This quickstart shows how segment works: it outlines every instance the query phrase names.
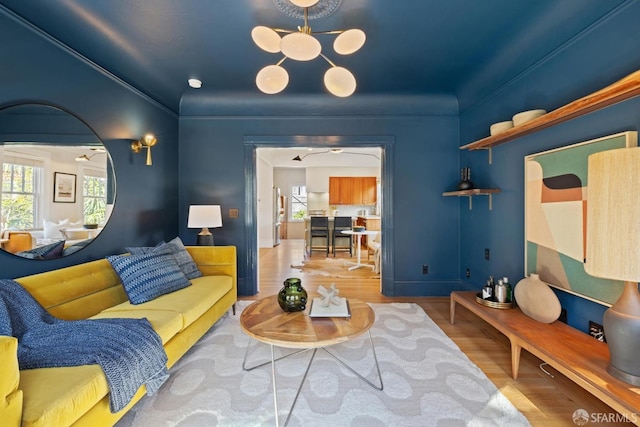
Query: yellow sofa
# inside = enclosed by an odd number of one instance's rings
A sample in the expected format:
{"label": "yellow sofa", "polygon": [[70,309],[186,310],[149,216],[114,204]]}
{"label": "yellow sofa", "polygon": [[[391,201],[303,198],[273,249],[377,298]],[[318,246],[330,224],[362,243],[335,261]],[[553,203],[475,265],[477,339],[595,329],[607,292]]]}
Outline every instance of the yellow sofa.
{"label": "yellow sofa", "polygon": [[[170,367],[188,351],[237,300],[237,271],[236,248],[232,246],[187,246],[188,250],[204,277],[189,280],[192,285],[139,305],[130,304],[119,277],[106,259],[86,263],[16,279],[45,309],[58,318],[69,320],[123,317],[130,318],[147,318],[162,340]],[[3,426],[111,426],[127,412],[146,393],[145,386],[141,387],[127,407],[115,414],[110,412],[107,380],[99,365],[18,370],[17,339],[0,335],[0,417]]]}

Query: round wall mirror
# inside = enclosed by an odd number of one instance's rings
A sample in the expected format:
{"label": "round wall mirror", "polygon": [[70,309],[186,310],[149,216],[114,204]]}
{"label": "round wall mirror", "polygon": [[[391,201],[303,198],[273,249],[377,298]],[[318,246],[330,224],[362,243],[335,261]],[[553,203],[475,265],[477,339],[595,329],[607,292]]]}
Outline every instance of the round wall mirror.
{"label": "round wall mirror", "polygon": [[24,258],[41,260],[67,256],[80,250],[92,242],[101,231],[107,222],[115,200],[115,178],[109,153],[97,135],[78,117],[57,107],[41,104],[19,104],[0,109],[0,164],[2,168],[0,192],[0,247],[5,251]]}

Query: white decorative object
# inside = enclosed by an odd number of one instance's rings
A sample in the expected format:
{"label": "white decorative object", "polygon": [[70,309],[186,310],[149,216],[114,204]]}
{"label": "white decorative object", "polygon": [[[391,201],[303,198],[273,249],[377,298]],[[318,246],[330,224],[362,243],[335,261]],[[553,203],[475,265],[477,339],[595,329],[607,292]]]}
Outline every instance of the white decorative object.
{"label": "white decorative object", "polygon": [[57,223],[47,220],[43,220],[43,239],[63,239],[64,237],[61,231],[69,226],[69,219],[65,218]]}
{"label": "white decorative object", "polygon": [[513,121],[503,121],[501,122],[495,123],[490,126],[490,135],[495,135],[511,128],[513,128],[514,124]]}
{"label": "white decorative object", "polygon": [[524,123],[546,114],[546,111],[542,109],[538,109],[532,110],[522,112],[514,115],[512,119],[514,124],[512,125],[517,126]]}
{"label": "white decorative object", "polygon": [[341,304],[342,300],[341,298],[337,296],[339,294],[339,290],[335,287],[335,283],[332,283],[329,289],[327,289],[321,285],[318,287],[318,292],[322,297],[320,302],[322,307],[328,307],[330,304],[339,305]]}
{"label": "white decorative object", "polygon": [[520,280],[515,288],[514,293],[517,304],[524,314],[533,319],[545,323],[551,323],[558,319],[561,313],[561,305],[556,295],[547,283],[541,281],[538,274],[531,274],[530,277]]}

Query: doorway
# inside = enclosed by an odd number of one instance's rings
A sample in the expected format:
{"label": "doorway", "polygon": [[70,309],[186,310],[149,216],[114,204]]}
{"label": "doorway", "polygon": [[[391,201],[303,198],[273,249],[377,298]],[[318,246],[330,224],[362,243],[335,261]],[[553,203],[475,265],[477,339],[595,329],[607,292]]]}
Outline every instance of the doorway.
{"label": "doorway", "polygon": [[[381,272],[379,281],[382,294],[388,296],[394,296],[393,275],[393,255],[390,250],[393,239],[393,201],[391,188],[393,172],[392,167],[394,137],[350,137],[320,136],[264,137],[253,137],[249,136],[244,139],[245,157],[245,172],[247,192],[245,198],[247,210],[245,217],[245,225],[247,232],[245,241],[247,250],[245,262],[246,272],[244,289],[248,290],[253,295],[259,291],[260,253],[260,246],[258,238],[258,228],[266,229],[265,221],[270,221],[272,208],[260,210],[260,201],[258,200],[259,186],[263,189],[268,186],[260,180],[258,149],[268,149],[272,152],[287,152],[287,157],[294,148],[298,154],[289,157],[287,161],[294,161],[293,157],[298,156],[305,159],[321,158],[310,153],[325,153],[333,149],[342,149],[344,153],[356,152],[363,149],[375,148],[379,154],[380,182],[380,196],[382,200],[378,213],[382,217],[381,232],[385,237],[382,241],[380,263]],[[358,156],[361,154],[347,154],[344,156]],[[267,226],[273,230],[272,223]],[[259,217],[264,218],[260,222]]]}

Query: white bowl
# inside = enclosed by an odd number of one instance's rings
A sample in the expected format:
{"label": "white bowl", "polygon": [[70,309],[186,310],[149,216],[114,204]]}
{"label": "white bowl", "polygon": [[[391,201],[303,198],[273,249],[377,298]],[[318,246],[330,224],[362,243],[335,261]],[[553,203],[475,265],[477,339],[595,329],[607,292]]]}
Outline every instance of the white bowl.
{"label": "white bowl", "polygon": [[542,109],[537,109],[535,110],[531,110],[522,112],[517,114],[513,116],[513,126],[518,126],[519,125],[546,114],[546,111]]}
{"label": "white bowl", "polygon": [[490,126],[490,135],[495,135],[513,127],[514,126],[513,121],[505,121],[501,122],[495,123]]}

